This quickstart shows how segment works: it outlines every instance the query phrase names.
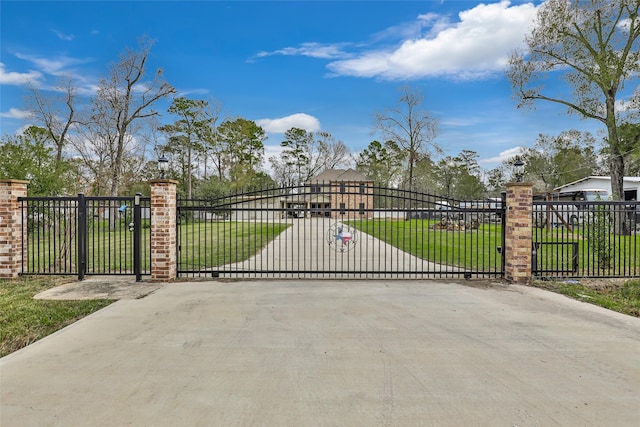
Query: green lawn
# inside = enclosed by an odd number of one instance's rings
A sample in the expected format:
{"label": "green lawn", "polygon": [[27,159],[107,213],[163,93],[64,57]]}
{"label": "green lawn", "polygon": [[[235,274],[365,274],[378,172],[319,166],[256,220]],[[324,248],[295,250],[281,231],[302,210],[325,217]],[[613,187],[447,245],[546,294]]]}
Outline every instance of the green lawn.
{"label": "green lawn", "polygon": [[192,222],[181,225],[179,231],[179,240],[180,248],[178,258],[178,269],[182,271],[197,271],[245,260],[256,254],[292,224],[285,223],[238,222]]}
{"label": "green lawn", "polygon": [[[572,243],[577,245],[578,265],[577,276],[640,276],[640,235],[636,234],[626,235],[619,235],[608,233],[603,240],[604,249],[601,255],[591,240],[594,236],[588,228],[575,227],[572,233],[561,227],[552,229],[534,228],[533,233],[533,241],[545,243],[566,243],[562,245],[552,244],[541,245],[538,255],[539,266],[544,269],[550,269],[569,270],[573,251]],[[602,262],[601,257],[608,258],[607,262]]]}
{"label": "green lawn", "polygon": [[[186,221],[179,225],[178,234],[180,249],[178,255],[180,269],[199,270],[244,260],[257,253],[291,224],[281,223],[241,222],[230,221],[211,222]],[[116,273],[133,272],[133,235],[125,222],[118,221],[112,229],[104,221],[94,224],[90,223],[88,230],[87,261],[87,273],[111,272]],[[27,271],[38,273],[76,273],[77,242],[74,234],[59,232],[38,233],[29,235],[27,242],[29,253]],[[141,239],[142,261],[142,272],[150,272],[150,229],[143,226]]]}
{"label": "green lawn", "polygon": [[[127,221],[118,220],[111,227],[107,220],[89,220],[87,228],[87,273],[93,273],[110,272],[114,273],[123,272],[129,272],[133,270],[133,233],[129,230]],[[26,271],[37,273],[66,273],[73,274],[77,272],[77,238],[75,228],[68,227],[56,229],[36,229],[27,235],[25,241],[29,252],[28,260],[25,265]],[[141,239],[142,263],[142,271],[149,271],[150,267],[149,256],[149,223],[147,219],[143,223]]]}
{"label": "green lawn", "polygon": [[[489,271],[500,269],[501,256],[497,254],[497,247],[502,245],[501,238],[502,226],[498,224],[481,224],[479,230],[451,231],[430,228],[440,221],[415,219],[410,221],[386,220],[349,220],[349,225],[423,259],[470,270]],[[549,230],[536,228],[533,231],[533,242],[564,243],[560,245],[541,245],[538,251],[538,262],[541,269],[556,270],[564,270],[566,274],[578,276],[640,276],[640,236],[636,234],[628,235],[607,235],[605,241],[611,259],[606,267],[602,265],[597,252],[589,241],[589,230],[575,228],[573,234],[562,228]],[[572,269],[572,242],[577,243],[578,271],[569,273]]]}
{"label": "green lawn", "polygon": [[441,230],[429,228],[441,221],[417,219],[407,221],[371,219],[367,220],[353,220],[348,223],[361,231],[377,238],[415,256],[441,264],[455,266],[467,269],[471,271],[499,271],[501,267],[501,257],[497,249],[501,244],[501,226],[493,224],[481,224],[478,230],[455,231],[451,230]]}
{"label": "green lawn", "polygon": [[600,306],[608,309],[637,317],[640,317],[640,279],[630,279],[619,285],[611,284],[606,279],[602,279],[593,284],[588,285],[580,283],[580,281],[534,281],[533,286],[559,293],[578,300]]}
{"label": "green lawn", "polygon": [[36,341],[72,323],[85,316],[101,309],[112,303],[112,300],[54,301],[32,299],[35,295],[45,290],[56,286],[69,280],[59,278],[34,276],[10,280],[0,280],[0,357],[4,356]]}

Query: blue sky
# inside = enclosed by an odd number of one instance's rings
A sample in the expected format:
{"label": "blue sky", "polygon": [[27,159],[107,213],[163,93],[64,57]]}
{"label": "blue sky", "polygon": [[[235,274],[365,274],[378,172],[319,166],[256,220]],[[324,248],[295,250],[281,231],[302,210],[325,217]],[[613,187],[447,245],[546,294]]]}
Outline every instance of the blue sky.
{"label": "blue sky", "polygon": [[[508,1],[282,1],[108,1],[0,1],[0,134],[15,133],[30,123],[24,108],[25,84],[30,80],[45,90],[53,88],[60,76],[71,76],[84,94],[90,96],[98,80],[126,47],[136,47],[138,37],[145,35],[156,41],[149,60],[149,71],[161,67],[168,82],[178,90],[178,95],[196,99],[217,100],[222,106],[222,117],[241,117],[258,122],[268,133],[266,157],[277,152],[285,130],[294,126],[313,131],[324,130],[345,143],[355,153],[379,136],[372,134],[374,112],[396,106],[400,87],[407,84],[424,95],[423,109],[428,110],[441,121],[437,142],[449,156],[466,149],[477,151],[483,167],[489,169],[522,147],[533,145],[539,133],[558,135],[562,130],[577,129],[598,132],[599,125],[566,114],[565,108],[540,102],[535,111],[518,111],[504,71],[509,53],[519,46],[540,2]],[[166,112],[169,102],[157,107],[167,122],[174,120]]]}

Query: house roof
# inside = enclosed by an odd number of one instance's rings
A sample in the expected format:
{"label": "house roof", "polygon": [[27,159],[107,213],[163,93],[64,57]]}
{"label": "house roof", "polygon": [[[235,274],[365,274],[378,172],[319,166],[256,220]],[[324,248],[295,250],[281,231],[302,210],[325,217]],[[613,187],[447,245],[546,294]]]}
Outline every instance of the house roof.
{"label": "house roof", "polygon": [[[563,185],[558,187],[554,188],[554,191],[558,191],[569,186],[577,184],[581,182],[592,180],[599,180],[610,181],[612,177],[608,176],[588,176],[583,178]],[[640,177],[623,177],[624,181],[629,183],[632,182],[636,183],[640,183]]]}
{"label": "house roof", "polygon": [[309,182],[313,183],[330,182],[371,182],[372,180],[351,168],[347,169],[329,169],[310,179]]}

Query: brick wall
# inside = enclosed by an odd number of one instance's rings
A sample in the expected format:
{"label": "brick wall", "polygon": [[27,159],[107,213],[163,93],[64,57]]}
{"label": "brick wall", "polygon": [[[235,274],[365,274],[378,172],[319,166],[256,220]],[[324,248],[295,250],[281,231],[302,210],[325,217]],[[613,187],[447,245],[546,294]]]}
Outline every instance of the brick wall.
{"label": "brick wall", "polygon": [[529,183],[508,183],[506,197],[505,250],[505,277],[509,282],[519,284],[527,284],[531,281],[532,273],[532,232],[533,186]]}
{"label": "brick wall", "polygon": [[177,274],[177,237],[176,222],[177,208],[176,181],[168,180],[150,180],[151,190],[151,279],[154,281],[170,281],[176,278]]}
{"label": "brick wall", "polygon": [[21,271],[23,258],[25,249],[22,244],[22,231],[23,219],[20,204],[17,199],[20,197],[26,197],[28,181],[12,180],[0,180],[0,278],[16,278]]}
{"label": "brick wall", "polygon": [[[333,182],[331,192],[331,206],[334,210],[332,216],[335,218],[373,218],[372,210],[374,206],[373,201],[373,188],[371,182],[361,183],[362,182]],[[334,209],[340,209],[343,203],[346,211],[344,216]],[[364,216],[359,215],[360,203],[364,204]],[[341,185],[344,185],[344,193],[341,192]],[[361,187],[361,184],[365,185]],[[362,188],[362,193],[360,192]]]}

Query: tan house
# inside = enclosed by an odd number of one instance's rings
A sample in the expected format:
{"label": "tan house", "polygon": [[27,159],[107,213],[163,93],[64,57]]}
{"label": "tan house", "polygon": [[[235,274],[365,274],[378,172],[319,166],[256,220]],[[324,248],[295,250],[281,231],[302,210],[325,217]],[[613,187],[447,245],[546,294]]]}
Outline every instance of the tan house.
{"label": "tan house", "polygon": [[312,216],[328,216],[336,218],[373,218],[373,188],[374,182],[367,177],[351,169],[333,169],[325,171],[308,181],[307,186],[307,194],[304,194],[308,209]]}
{"label": "tan house", "polygon": [[305,185],[300,187],[300,191],[286,196],[275,196],[261,195],[237,197],[227,204],[232,220],[240,221],[273,219],[277,216],[300,218],[309,217],[356,218],[373,218],[373,181],[352,169],[334,169],[328,170],[309,180]]}

